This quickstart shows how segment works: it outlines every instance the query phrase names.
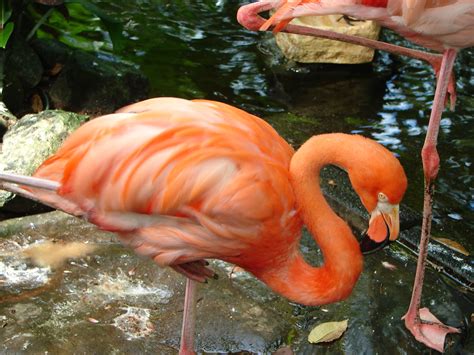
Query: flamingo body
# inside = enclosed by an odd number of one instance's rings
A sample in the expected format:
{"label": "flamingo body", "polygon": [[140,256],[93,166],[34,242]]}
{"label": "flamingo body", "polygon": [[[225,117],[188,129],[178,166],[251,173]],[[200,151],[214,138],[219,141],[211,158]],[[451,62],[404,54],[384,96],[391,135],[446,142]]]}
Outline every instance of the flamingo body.
{"label": "flamingo body", "polygon": [[[116,231],[124,242],[134,248],[137,253],[149,256],[162,266],[185,263],[206,258],[217,258],[232,260],[239,256],[244,265],[246,255],[261,253],[255,247],[268,249],[256,259],[263,264],[271,261],[273,251],[284,254],[288,245],[293,243],[302,223],[296,212],[294,195],[289,182],[288,169],[293,150],[267,123],[231,106],[211,101],[195,101],[168,98],[147,101],[124,108],[118,113],[90,121],[69,137],[60,150],[37,170],[34,176],[61,182],[58,198],[73,201],[88,219],[104,229]],[[271,243],[278,248],[267,248]],[[49,195],[53,200],[57,195]]]}

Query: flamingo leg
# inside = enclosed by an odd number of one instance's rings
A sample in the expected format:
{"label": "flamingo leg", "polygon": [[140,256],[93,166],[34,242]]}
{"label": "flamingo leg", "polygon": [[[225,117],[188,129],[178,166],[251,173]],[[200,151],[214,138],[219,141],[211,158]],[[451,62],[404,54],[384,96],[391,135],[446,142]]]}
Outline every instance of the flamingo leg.
{"label": "flamingo leg", "polygon": [[58,182],[39,178],[28,176],[0,172],[0,182],[6,182],[15,184],[19,184],[36,188],[52,191],[56,191],[59,189],[60,185]]}
{"label": "flamingo leg", "polygon": [[186,283],[185,298],[184,303],[183,318],[181,334],[181,340],[179,354],[182,355],[191,355],[195,354],[194,349],[194,340],[195,326],[196,312],[197,290],[198,285],[197,281],[187,278]]}
{"label": "flamingo leg", "polygon": [[439,169],[439,156],[436,148],[440,122],[444,106],[444,102],[446,95],[448,86],[449,76],[452,71],[455,59],[457,54],[456,50],[449,49],[444,52],[439,78],[438,78],[434,101],[427,132],[422,152],[423,167],[425,178],[424,203],[422,229],[419,248],[419,254],[415,278],[410,305],[408,311],[404,317],[406,327],[410,330],[417,340],[442,353],[444,349],[444,343],[446,335],[450,333],[460,333],[459,329],[444,325],[425,308],[420,309],[421,297],[431,226],[432,214],[432,205],[434,189],[434,182],[437,176]]}
{"label": "flamingo leg", "polygon": [[195,319],[197,292],[198,283],[207,282],[207,278],[212,278],[217,279],[217,274],[213,271],[206,267],[209,263],[205,260],[199,260],[180,264],[170,265],[174,270],[182,274],[186,277],[186,285],[184,306],[180,348],[179,355],[188,355],[195,354],[194,347]]}
{"label": "flamingo leg", "polygon": [[39,178],[3,172],[0,172],[0,190],[8,191],[31,200],[48,206],[55,209],[60,210],[76,217],[85,217],[85,213],[72,202],[57,195],[54,200],[45,200],[20,186],[27,186],[46,191],[57,192],[61,185],[55,181]]}
{"label": "flamingo leg", "polygon": [[[417,59],[429,63],[433,68],[439,80],[440,72],[443,56],[439,54],[436,54],[395,45],[388,43],[361,37],[315,28],[289,24],[281,31],[283,32],[329,39],[336,40],[367,47]],[[237,14],[237,18],[239,23],[246,28],[253,31],[259,31],[266,21],[259,13],[272,9],[274,5],[272,2],[260,1],[240,7]],[[454,109],[456,99],[455,82],[454,75],[449,72],[447,91],[449,94],[451,109]]]}

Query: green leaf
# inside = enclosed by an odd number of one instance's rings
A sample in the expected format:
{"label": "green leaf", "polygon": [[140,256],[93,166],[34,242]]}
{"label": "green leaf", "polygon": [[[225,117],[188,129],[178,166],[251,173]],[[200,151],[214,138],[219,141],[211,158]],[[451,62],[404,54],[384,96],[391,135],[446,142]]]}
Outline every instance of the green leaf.
{"label": "green leaf", "polygon": [[5,9],[5,7],[4,0],[2,0],[1,15],[1,21],[0,23],[2,27],[8,21],[11,16],[12,12],[12,9],[10,8]]}
{"label": "green leaf", "polygon": [[11,22],[7,24],[6,25],[3,29],[0,30],[0,48],[6,49],[6,45],[12,33],[14,28],[14,24]]}
{"label": "green leaf", "polygon": [[113,17],[108,14],[94,4],[87,0],[65,0],[65,3],[74,3],[82,5],[86,9],[101,19],[101,20],[108,32],[112,41],[115,50],[119,50],[123,49],[125,43],[125,39],[122,34],[123,30],[123,27],[121,23]]}

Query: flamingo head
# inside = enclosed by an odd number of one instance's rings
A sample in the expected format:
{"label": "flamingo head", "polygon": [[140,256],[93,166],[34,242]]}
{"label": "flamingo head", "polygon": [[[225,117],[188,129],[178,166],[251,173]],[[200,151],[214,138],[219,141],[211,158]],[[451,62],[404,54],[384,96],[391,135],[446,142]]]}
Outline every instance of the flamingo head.
{"label": "flamingo head", "polygon": [[349,174],[353,186],[361,201],[369,213],[370,217],[368,228],[363,237],[360,245],[362,253],[369,253],[380,249],[392,241],[397,240],[400,228],[399,217],[399,206],[407,187],[407,179],[402,166],[392,153],[380,146],[383,150],[377,150],[369,153],[376,155],[365,160],[363,168]]}
{"label": "flamingo head", "polygon": [[361,251],[365,254],[373,252],[378,250],[389,244],[389,242],[397,239],[399,232],[399,204],[390,203],[388,197],[382,192],[380,192],[376,207],[371,211],[368,229],[366,230],[360,243]]}

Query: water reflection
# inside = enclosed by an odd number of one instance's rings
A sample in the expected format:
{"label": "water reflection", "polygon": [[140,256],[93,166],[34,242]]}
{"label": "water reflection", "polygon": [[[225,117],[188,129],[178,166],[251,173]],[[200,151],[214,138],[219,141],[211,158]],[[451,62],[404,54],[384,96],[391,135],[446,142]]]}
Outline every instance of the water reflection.
{"label": "water reflection", "polygon": [[[102,7],[126,24],[127,48],[121,53],[125,58],[138,64],[152,82],[152,95],[216,99],[236,105],[267,118],[288,139],[297,145],[313,134],[331,131],[357,132],[372,137],[393,150],[400,158],[407,171],[410,183],[405,202],[421,212],[423,177],[419,154],[425,137],[434,90],[435,77],[430,67],[420,61],[379,53],[373,65],[351,66],[303,66],[283,60],[276,49],[271,35],[254,33],[242,29],[235,20],[236,8],[249,1],[167,1],[151,0],[110,2],[95,0]],[[435,222],[434,233],[462,242],[469,250],[474,251],[474,242],[468,238],[474,227],[474,186],[472,174],[474,103],[474,50],[462,51],[456,64],[458,84],[458,101],[456,111],[446,112],[441,124],[439,148],[442,163],[434,208]],[[387,31],[384,35],[385,39],[395,43],[407,45],[406,41]],[[294,114],[302,116],[296,120]]]}

